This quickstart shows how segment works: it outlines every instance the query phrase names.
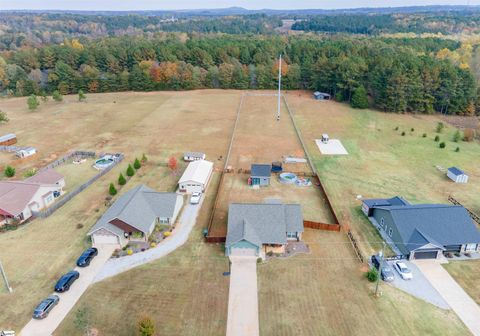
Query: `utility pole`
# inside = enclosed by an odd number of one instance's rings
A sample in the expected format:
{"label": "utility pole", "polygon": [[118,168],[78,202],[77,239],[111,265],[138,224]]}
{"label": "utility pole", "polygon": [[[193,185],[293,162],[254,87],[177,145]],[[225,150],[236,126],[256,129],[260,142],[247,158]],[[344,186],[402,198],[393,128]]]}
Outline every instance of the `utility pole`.
{"label": "utility pole", "polygon": [[5,272],[2,264],[0,260],[0,270],[2,274],[5,284],[7,289],[10,293],[14,291],[13,290],[9,285],[8,278],[7,280],[6,272]]}
{"label": "utility pole", "polygon": [[279,63],[278,82],[278,102],[277,117],[277,121],[281,120],[280,119],[281,103],[281,74],[282,60],[282,56],[280,53],[279,59]]}
{"label": "utility pole", "polygon": [[380,258],[379,263],[379,269],[375,292],[375,297],[377,297],[378,293],[380,278],[381,278],[381,274],[383,259],[384,252],[385,246],[385,242],[383,242],[382,249],[379,254]]}

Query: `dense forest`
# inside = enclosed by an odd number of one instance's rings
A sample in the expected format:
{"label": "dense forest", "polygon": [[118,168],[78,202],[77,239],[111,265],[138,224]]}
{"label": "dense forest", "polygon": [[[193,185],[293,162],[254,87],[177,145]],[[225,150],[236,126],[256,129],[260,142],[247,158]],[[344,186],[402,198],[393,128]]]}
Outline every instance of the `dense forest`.
{"label": "dense forest", "polygon": [[[222,17],[184,17],[180,20],[163,16],[131,15],[94,15],[59,13],[35,14],[1,13],[0,18],[0,94],[22,96],[34,94],[45,95],[57,91],[63,94],[75,93],[79,91],[90,92],[172,90],[185,90],[202,88],[275,89],[279,54],[284,55],[283,74],[283,88],[320,90],[331,93],[337,100],[351,102],[353,97],[360,95],[372,106],[385,111],[460,114],[480,114],[480,101],[477,97],[476,80],[470,64],[480,65],[473,56],[476,49],[471,45],[449,39],[408,37],[362,36],[341,33],[328,35],[306,34],[293,35],[276,33],[275,28],[281,24],[280,16],[257,14]],[[369,25],[380,17],[386,28],[393,14],[347,16],[351,19],[361,16],[359,27]],[[331,16],[331,24],[342,30],[342,21],[347,15]],[[296,21],[301,25],[309,21]]]}

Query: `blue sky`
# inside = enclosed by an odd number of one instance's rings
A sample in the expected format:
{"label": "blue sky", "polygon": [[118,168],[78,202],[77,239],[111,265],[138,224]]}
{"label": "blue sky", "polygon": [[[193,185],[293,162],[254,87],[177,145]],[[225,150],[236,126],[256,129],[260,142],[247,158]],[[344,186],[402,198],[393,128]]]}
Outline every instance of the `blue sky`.
{"label": "blue sky", "polygon": [[219,8],[237,6],[253,9],[270,8],[278,9],[319,8],[327,9],[340,8],[371,7],[385,7],[427,5],[480,5],[480,0],[368,0],[298,0],[294,1],[288,0],[238,0],[234,1],[228,0],[205,0],[201,1],[183,0],[168,1],[140,0],[0,0],[0,9],[59,9],[82,10],[126,10],[181,9],[204,8]]}

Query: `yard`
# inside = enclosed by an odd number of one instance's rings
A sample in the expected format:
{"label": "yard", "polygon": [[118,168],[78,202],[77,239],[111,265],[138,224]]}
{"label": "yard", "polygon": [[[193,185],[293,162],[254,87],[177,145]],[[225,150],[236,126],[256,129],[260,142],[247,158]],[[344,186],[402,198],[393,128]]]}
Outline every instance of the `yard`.
{"label": "yard", "polygon": [[457,282],[472,298],[476,303],[480,305],[480,259],[475,260],[455,261],[451,261],[447,264],[443,264],[444,267]]}
{"label": "yard", "polygon": [[[368,110],[355,110],[346,105],[331,101],[321,102],[313,100],[308,93],[292,92],[287,94],[287,98],[322,181],[342,223],[352,228],[365,255],[381,249],[381,238],[360,210],[361,201],[356,197],[371,198],[386,197],[401,195],[413,203],[448,203],[448,196],[452,195],[472,211],[480,213],[480,168],[474,159],[480,150],[478,141],[469,143],[461,141],[457,143],[452,141],[455,128],[445,123],[446,127],[441,134],[435,132],[436,124],[442,120],[435,116],[385,113]],[[331,139],[340,139],[350,154],[343,156],[322,156],[313,140],[320,138],[322,133],[328,133]],[[471,178],[467,185],[456,184],[447,178],[445,173],[438,170],[436,166],[447,167],[456,166],[467,172]],[[447,144],[445,149],[439,149],[439,142],[433,141],[436,135]],[[455,151],[456,147],[460,148],[459,152]]]}

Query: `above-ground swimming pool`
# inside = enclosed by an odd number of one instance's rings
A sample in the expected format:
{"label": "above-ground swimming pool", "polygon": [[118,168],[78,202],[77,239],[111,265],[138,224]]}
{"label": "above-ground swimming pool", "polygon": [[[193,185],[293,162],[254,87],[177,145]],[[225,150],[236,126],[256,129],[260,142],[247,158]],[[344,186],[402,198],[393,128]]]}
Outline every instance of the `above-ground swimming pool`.
{"label": "above-ground swimming pool", "polygon": [[94,167],[97,169],[102,170],[106,168],[114,163],[114,160],[112,156],[110,155],[106,155],[95,161]]}
{"label": "above-ground swimming pool", "polygon": [[292,184],[296,182],[297,178],[297,177],[295,174],[286,172],[287,173],[281,173],[279,176],[280,182],[286,184]]}

